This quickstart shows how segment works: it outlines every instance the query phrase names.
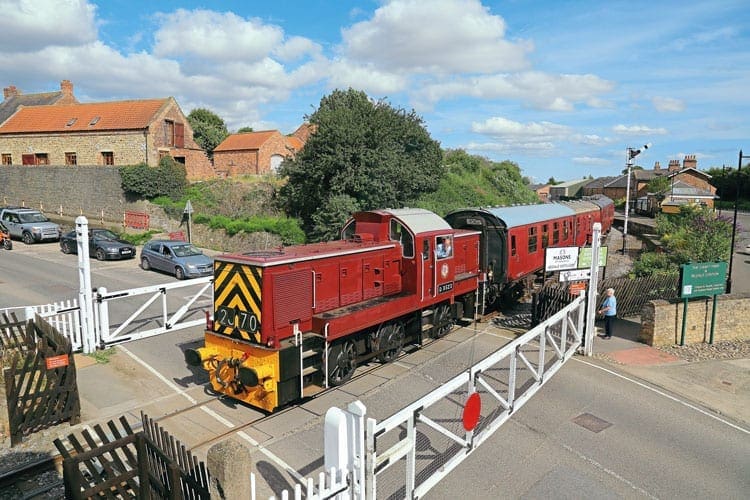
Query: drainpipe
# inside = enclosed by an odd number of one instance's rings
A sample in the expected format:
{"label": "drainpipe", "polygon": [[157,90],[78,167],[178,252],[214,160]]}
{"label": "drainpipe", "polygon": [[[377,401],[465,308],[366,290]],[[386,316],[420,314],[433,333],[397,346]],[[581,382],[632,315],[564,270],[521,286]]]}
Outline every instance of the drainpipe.
{"label": "drainpipe", "polygon": [[147,166],[148,164],[148,128],[147,128],[145,129],[144,130],[144,142],[145,162]]}

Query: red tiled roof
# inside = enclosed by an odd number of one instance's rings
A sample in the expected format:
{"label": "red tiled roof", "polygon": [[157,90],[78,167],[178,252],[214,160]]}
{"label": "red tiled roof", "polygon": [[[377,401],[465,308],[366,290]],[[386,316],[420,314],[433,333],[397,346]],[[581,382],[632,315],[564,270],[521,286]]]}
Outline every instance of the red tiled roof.
{"label": "red tiled roof", "polygon": [[216,151],[258,150],[269,138],[275,134],[280,134],[279,130],[267,130],[269,131],[250,132],[231,134],[213,150]]}
{"label": "red tiled roof", "polygon": [[151,100],[140,100],[62,105],[50,105],[26,107],[21,108],[0,127],[0,134],[20,133],[67,132],[75,132],[97,130],[121,130],[144,129],[148,127],[155,115],[169,99],[153,99]]}
{"label": "red tiled roof", "polygon": [[287,144],[292,150],[296,152],[300,150],[301,150],[304,145],[303,141],[299,138],[295,136],[289,136],[287,137],[286,138]]}

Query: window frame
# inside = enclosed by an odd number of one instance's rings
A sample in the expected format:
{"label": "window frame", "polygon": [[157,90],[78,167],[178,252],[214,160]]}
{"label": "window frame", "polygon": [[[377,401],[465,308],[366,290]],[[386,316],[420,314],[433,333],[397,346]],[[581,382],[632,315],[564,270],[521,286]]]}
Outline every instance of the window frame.
{"label": "window frame", "polygon": [[536,253],[538,249],[538,231],[536,226],[532,226],[528,228],[528,250],[529,254]]}
{"label": "window frame", "polygon": [[10,166],[13,165],[12,160],[12,154],[10,153],[2,153],[2,165],[6,166]]}
{"label": "window frame", "polygon": [[75,152],[66,152],[64,153],[65,157],[65,165],[69,166],[73,166],[77,165],[77,153]]}
{"label": "window frame", "polygon": [[102,165],[113,165],[115,164],[114,153],[113,151],[101,151],[100,153],[102,161]]}

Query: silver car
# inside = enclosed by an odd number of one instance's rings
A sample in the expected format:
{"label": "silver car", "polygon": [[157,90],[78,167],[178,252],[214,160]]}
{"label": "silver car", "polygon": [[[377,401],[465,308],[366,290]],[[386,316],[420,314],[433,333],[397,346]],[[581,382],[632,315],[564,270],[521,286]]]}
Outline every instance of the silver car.
{"label": "silver car", "polygon": [[184,241],[164,240],[153,240],[145,244],[141,252],[141,267],[145,270],[154,269],[172,274],[179,280],[213,275],[213,259],[207,256],[197,247]]}

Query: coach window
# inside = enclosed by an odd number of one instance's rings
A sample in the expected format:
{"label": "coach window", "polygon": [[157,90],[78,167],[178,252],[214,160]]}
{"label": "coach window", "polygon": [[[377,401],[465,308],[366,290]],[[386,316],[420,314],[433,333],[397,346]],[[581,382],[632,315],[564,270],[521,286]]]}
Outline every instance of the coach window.
{"label": "coach window", "polygon": [[528,230],[528,253],[535,253],[537,250],[537,227],[530,227]]}
{"label": "coach window", "polygon": [[516,237],[515,235],[511,235],[511,256],[516,256],[517,254]]}
{"label": "coach window", "polygon": [[391,240],[400,242],[402,246],[403,257],[408,258],[414,258],[414,244],[412,236],[406,228],[398,221],[391,218],[389,236]]}
{"label": "coach window", "polygon": [[553,222],[553,232],[552,241],[553,245],[554,245],[558,244],[559,240],[559,222]]}
{"label": "coach window", "polygon": [[549,244],[549,231],[548,224],[544,224],[542,227],[542,248],[547,248]]}
{"label": "coach window", "polygon": [[566,240],[568,239],[569,231],[569,221],[567,220],[566,219],[563,223],[563,239]]}

